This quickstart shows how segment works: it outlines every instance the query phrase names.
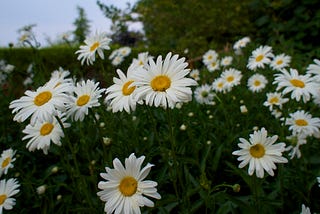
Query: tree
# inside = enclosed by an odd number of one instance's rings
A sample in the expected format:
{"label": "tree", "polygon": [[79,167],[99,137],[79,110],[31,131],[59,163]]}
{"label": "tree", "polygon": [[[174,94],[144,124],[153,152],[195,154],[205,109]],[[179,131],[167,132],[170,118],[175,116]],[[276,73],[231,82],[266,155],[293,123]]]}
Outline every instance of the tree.
{"label": "tree", "polygon": [[90,27],[89,22],[90,22],[87,18],[84,9],[77,5],[78,17],[73,23],[76,28],[73,32],[74,36],[74,41],[77,43],[82,43],[90,32]]}
{"label": "tree", "polygon": [[97,4],[105,16],[110,19],[112,23],[111,28],[112,34],[111,36],[112,42],[123,46],[135,46],[140,42],[141,42],[143,38],[143,34],[141,32],[137,32],[129,31],[128,28],[128,22],[133,22],[137,20],[131,16],[132,10],[131,11],[131,6],[128,2],[126,9],[122,10],[118,8],[113,5],[108,6],[102,3],[102,2],[98,0]]}

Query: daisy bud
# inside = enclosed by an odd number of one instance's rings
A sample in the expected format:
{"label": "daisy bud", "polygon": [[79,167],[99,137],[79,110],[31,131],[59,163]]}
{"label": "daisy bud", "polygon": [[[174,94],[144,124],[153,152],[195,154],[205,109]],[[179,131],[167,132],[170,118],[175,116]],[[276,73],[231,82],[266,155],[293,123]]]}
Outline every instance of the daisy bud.
{"label": "daisy bud", "polygon": [[234,192],[240,192],[241,187],[240,186],[239,184],[234,184],[232,187]]}
{"label": "daisy bud", "polygon": [[45,193],[46,189],[46,185],[42,185],[38,187],[37,188],[36,190],[38,195],[41,195]]}
{"label": "daisy bud", "polygon": [[56,173],[58,172],[59,168],[56,166],[55,166],[51,169],[51,173],[55,174]]}
{"label": "daisy bud", "polygon": [[180,127],[180,129],[181,131],[185,131],[187,127],[186,125],[182,124]]}
{"label": "daisy bud", "polygon": [[241,105],[240,108],[241,113],[246,114],[248,111],[247,107],[245,105]]}
{"label": "daisy bud", "polygon": [[189,112],[188,115],[189,117],[193,117],[194,115],[194,113],[193,112]]}
{"label": "daisy bud", "polygon": [[62,199],[62,195],[58,194],[60,195],[57,195],[57,198],[56,198],[58,201]]}
{"label": "daisy bud", "polygon": [[102,122],[98,125],[102,128],[106,125],[104,124],[106,123]]}
{"label": "daisy bud", "polygon": [[103,143],[107,146],[108,146],[112,143],[112,139],[107,137],[103,137]]}

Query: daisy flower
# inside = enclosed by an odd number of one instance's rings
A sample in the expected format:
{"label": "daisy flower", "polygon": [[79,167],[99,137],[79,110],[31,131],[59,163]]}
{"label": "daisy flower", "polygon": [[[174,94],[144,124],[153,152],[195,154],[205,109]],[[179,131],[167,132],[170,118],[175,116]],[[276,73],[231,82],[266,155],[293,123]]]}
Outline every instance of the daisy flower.
{"label": "daisy flower", "polygon": [[300,158],[301,156],[300,146],[305,144],[307,143],[306,136],[300,135],[292,135],[285,138],[290,142],[290,145],[286,147],[285,151],[290,151],[289,153],[290,159],[293,159],[295,157]]}
{"label": "daisy flower", "polygon": [[272,48],[268,46],[260,46],[252,52],[252,54],[249,58],[247,66],[249,69],[254,71],[258,68],[264,68],[267,63],[268,65],[271,61],[272,56],[273,58]]}
{"label": "daisy flower", "polygon": [[212,84],[212,89],[217,92],[225,92],[226,90],[225,84],[226,85],[225,79],[224,79],[220,77],[216,79],[215,79]]}
{"label": "daisy flower", "polygon": [[124,60],[124,57],[120,55],[115,56],[112,60],[111,63],[113,66],[117,66],[121,64]]}
{"label": "daisy flower", "polygon": [[240,84],[240,81],[242,77],[242,75],[241,71],[237,70],[233,68],[231,68],[226,70],[221,73],[221,78],[223,79],[225,83],[224,87],[225,87],[227,91],[230,91],[232,88],[233,87]]}
{"label": "daisy flower", "polygon": [[109,44],[112,40],[106,36],[108,35],[104,32],[100,33],[99,32],[95,32],[95,34],[89,37],[84,40],[85,45],[81,45],[79,50],[74,53],[79,54],[77,58],[78,60],[82,60],[81,61],[82,66],[86,60],[87,65],[93,64],[94,60],[95,62],[95,56],[97,52],[101,59],[104,59],[104,55],[103,51],[105,50],[109,50],[110,49]]}
{"label": "daisy flower", "polygon": [[[39,150],[42,149],[44,154],[48,154],[48,151],[50,147],[51,142],[59,146],[61,146],[61,138],[65,136],[64,135],[63,130],[58,121],[56,117],[52,116],[50,119],[46,120],[37,120],[35,124],[34,125],[30,124],[29,123],[26,127],[22,132],[27,135],[25,135],[22,139],[23,140],[28,140],[29,138],[29,141],[26,146],[26,147],[30,151],[34,151],[35,149]],[[66,123],[65,124],[66,119],[64,115],[65,114],[60,113],[56,116],[61,120],[64,128],[70,127],[70,124]]]}
{"label": "daisy flower", "polygon": [[21,190],[17,189],[21,186],[20,185],[16,179],[11,178],[7,180],[3,179],[0,182],[0,213],[2,213],[4,208],[6,210],[11,210],[15,204],[15,198],[12,198],[12,196],[16,195]]}
{"label": "daisy flower", "polygon": [[23,96],[19,99],[15,100],[10,103],[9,108],[12,109],[12,113],[16,113],[13,119],[14,121],[23,122],[28,118],[31,117],[31,123],[34,124],[38,119],[45,120],[56,112],[56,110],[65,110],[65,102],[67,101],[67,97],[66,93],[70,90],[70,84],[59,84],[60,79],[52,79],[44,85],[40,87],[35,91],[28,90],[25,92],[25,96]]}
{"label": "daisy flower", "polygon": [[149,59],[154,57],[150,56],[148,52],[143,52],[138,54],[138,58],[134,58],[132,62],[132,64],[137,65],[135,66],[140,66],[145,67],[147,64]]}
{"label": "daisy flower", "polygon": [[212,72],[219,69],[219,65],[220,61],[218,60],[214,61],[213,61],[206,65],[207,68],[209,72]]}
{"label": "daisy flower", "polygon": [[307,70],[307,74],[314,75],[316,75],[313,77],[317,80],[315,81],[320,81],[320,60],[316,59],[313,60],[314,64],[312,64],[308,65]]}
{"label": "daisy flower", "polygon": [[250,91],[251,90],[253,92],[259,92],[263,90],[266,86],[268,82],[267,78],[264,75],[260,74],[253,74],[248,80],[247,85]]}
{"label": "daisy flower", "polygon": [[190,73],[189,72],[189,76],[193,78],[194,80],[199,81],[200,79],[200,73],[198,69],[192,69]]}
{"label": "daisy flower", "polygon": [[287,70],[283,69],[282,68],[281,73],[275,74],[275,78],[273,84],[278,84],[276,89],[277,91],[283,88],[282,94],[286,94],[291,92],[291,99],[295,99],[296,101],[300,101],[301,97],[304,103],[310,100],[312,94],[316,94],[319,87],[317,83],[313,81],[309,74],[304,75],[300,75],[296,69],[291,69],[290,67],[290,74]]}
{"label": "daisy flower", "polygon": [[274,176],[273,170],[277,169],[275,163],[287,163],[288,160],[281,155],[285,150],[285,143],[280,143],[274,144],[278,138],[277,134],[271,137],[267,137],[267,132],[264,127],[260,130],[254,131],[254,133],[250,135],[249,141],[243,138],[239,138],[240,142],[242,142],[237,145],[242,149],[232,152],[234,153],[231,154],[239,156],[236,160],[241,161],[238,168],[242,168],[249,163],[248,174],[251,175],[255,172],[257,177],[262,178],[264,177],[264,169],[269,175]]}
{"label": "daisy flower", "polygon": [[289,125],[289,130],[291,130],[294,135],[313,136],[317,136],[320,134],[319,130],[320,126],[320,118],[315,117],[311,117],[313,116],[307,112],[303,110],[299,110],[297,111],[289,114],[290,118],[286,118],[285,123],[285,125]]}
{"label": "daisy flower", "polygon": [[160,199],[161,197],[156,188],[157,182],[149,180],[144,180],[149,173],[153,165],[149,163],[143,168],[141,169],[142,164],[146,156],[142,156],[138,158],[132,153],[129,157],[125,159],[125,165],[124,167],[118,158],[114,159],[113,162],[114,169],[107,167],[105,168],[107,173],[100,173],[101,177],[107,181],[100,181],[98,184],[98,188],[102,190],[97,193],[101,200],[105,202],[105,206],[104,211],[107,213],[122,213],[126,214],[135,213],[140,213],[140,207],[144,206],[153,207],[154,203],[149,199],[145,196],[151,197],[156,199]]}
{"label": "daisy flower", "polygon": [[8,170],[14,166],[13,163],[16,159],[14,156],[16,152],[16,151],[10,148],[11,149],[4,150],[1,155],[0,160],[0,176],[1,178],[2,174],[7,174]]}
{"label": "daisy flower", "polygon": [[232,56],[226,56],[221,59],[221,63],[220,64],[224,67],[226,67],[232,64],[233,58]]}
{"label": "daisy flower", "polygon": [[310,208],[306,206],[303,204],[302,205],[302,209],[301,207],[302,211],[301,209],[301,214],[311,214]]}
{"label": "daisy flower", "polygon": [[233,48],[235,50],[239,50],[247,46],[247,44],[251,41],[249,37],[244,37],[240,39],[234,43]]}
{"label": "daisy flower", "polygon": [[318,177],[317,178],[318,185],[320,188],[320,176]]}
{"label": "daisy flower", "polygon": [[206,65],[208,65],[212,63],[212,62],[216,62],[218,59],[218,53],[214,50],[208,50],[202,57],[202,62]]}
{"label": "daisy flower", "polygon": [[106,90],[98,88],[99,82],[95,83],[95,82],[91,80],[83,81],[85,80],[82,81],[77,83],[74,87],[73,93],[74,95],[69,96],[69,100],[67,104],[67,116],[70,117],[76,121],[83,121],[85,116],[88,115],[89,108],[100,106],[99,99],[102,95],[101,94]]}
{"label": "daisy flower", "polygon": [[269,110],[272,111],[274,106],[278,106],[281,110],[282,109],[282,105],[290,100],[287,98],[283,98],[281,93],[275,92],[271,92],[266,94],[267,95],[267,99],[263,104],[264,106],[269,107]]}
{"label": "daisy flower", "polygon": [[194,96],[197,102],[201,104],[211,104],[213,100],[214,96],[214,92],[213,94],[211,87],[207,84],[206,84],[199,86],[195,89],[194,94]]}
{"label": "daisy flower", "polygon": [[280,55],[275,56],[272,61],[271,60],[270,66],[273,70],[277,70],[279,71],[284,68],[289,66],[289,65],[291,61],[291,57],[284,54],[280,54]]}
{"label": "daisy flower", "polygon": [[105,99],[106,103],[110,101],[110,106],[112,107],[112,111],[115,112],[121,111],[125,110],[126,112],[130,113],[131,109],[133,112],[136,108],[136,104],[138,100],[137,100],[135,96],[135,92],[136,86],[131,85],[134,81],[132,77],[133,72],[136,72],[137,69],[143,69],[142,67],[138,67],[137,68],[135,64],[132,64],[128,69],[127,73],[127,77],[120,69],[117,69],[117,73],[119,77],[119,78],[114,77],[113,80],[114,84],[106,89],[106,93],[107,95]]}
{"label": "daisy flower", "polygon": [[197,85],[197,83],[194,79],[184,77],[189,74],[190,69],[187,69],[188,63],[186,63],[184,57],[179,59],[179,55],[173,55],[170,51],[166,56],[164,60],[162,60],[162,56],[158,56],[156,62],[152,59],[150,59],[147,69],[141,69],[134,73],[135,83],[138,99],[142,98],[150,106],[154,105],[156,107],[161,106],[164,108],[171,107],[169,108],[174,108],[176,103],[181,102],[189,102],[192,98],[192,91],[190,87],[191,86]]}
{"label": "daisy flower", "polygon": [[67,78],[70,74],[71,73],[67,70],[65,70],[61,67],[60,66],[58,70],[54,70],[51,74],[51,79],[58,79],[58,83],[56,84],[61,84],[63,83],[70,84],[72,83],[72,79],[71,78]]}

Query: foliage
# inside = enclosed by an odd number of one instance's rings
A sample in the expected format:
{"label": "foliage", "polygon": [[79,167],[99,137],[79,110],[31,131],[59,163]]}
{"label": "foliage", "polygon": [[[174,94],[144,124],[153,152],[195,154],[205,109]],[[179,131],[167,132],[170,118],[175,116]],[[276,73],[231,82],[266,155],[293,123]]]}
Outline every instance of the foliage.
{"label": "foliage", "polygon": [[143,41],[143,36],[141,32],[139,32],[129,31],[128,26],[128,22],[137,21],[132,17],[131,12],[131,7],[129,3],[127,4],[127,8],[123,10],[120,9],[112,5],[109,6],[105,4],[98,0],[97,3],[100,9],[106,17],[106,18],[110,19],[112,23],[111,28],[112,33],[111,36],[112,41],[114,44],[118,44],[124,46],[136,46]]}
{"label": "foliage", "polygon": [[84,8],[77,6],[78,16],[74,22],[75,30],[73,31],[74,37],[74,41],[79,44],[83,42],[88,34],[90,30],[90,26],[89,22],[90,22],[87,18]]}

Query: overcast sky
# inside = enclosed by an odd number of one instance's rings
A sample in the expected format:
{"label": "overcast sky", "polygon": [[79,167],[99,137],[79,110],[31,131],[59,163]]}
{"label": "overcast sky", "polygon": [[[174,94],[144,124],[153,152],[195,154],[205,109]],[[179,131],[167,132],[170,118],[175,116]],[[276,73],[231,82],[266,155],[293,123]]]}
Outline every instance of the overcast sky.
{"label": "overcast sky", "polygon": [[[103,16],[103,14],[96,3],[96,0],[0,0],[0,46],[8,46],[9,42],[17,43],[19,36],[17,30],[27,25],[36,24],[36,27],[33,28],[37,38],[42,45],[46,43],[46,38],[49,37],[52,41],[57,40],[58,36],[66,32],[74,30],[74,26],[73,23],[78,16],[77,6],[83,7],[90,23],[90,31],[109,31],[111,22]],[[111,5],[112,4],[122,9],[126,8],[126,3],[129,2],[132,6],[137,0],[100,0],[107,5]]]}

